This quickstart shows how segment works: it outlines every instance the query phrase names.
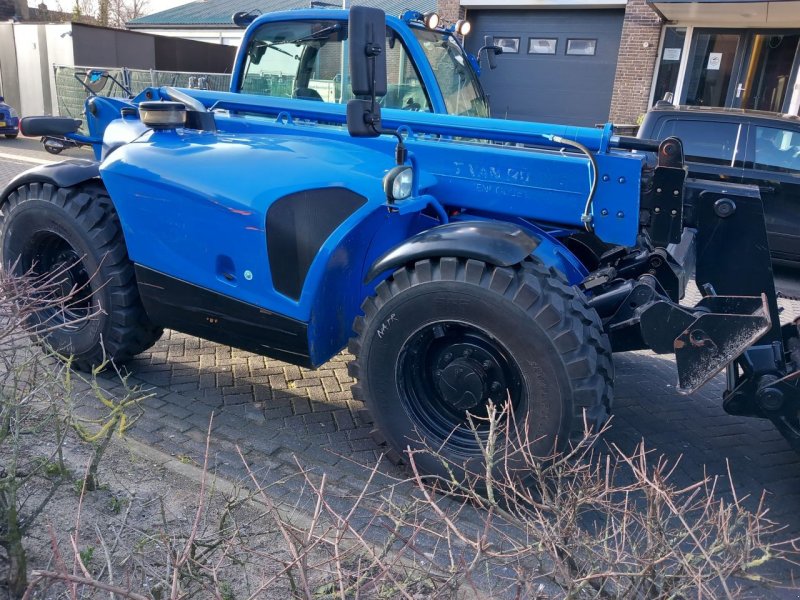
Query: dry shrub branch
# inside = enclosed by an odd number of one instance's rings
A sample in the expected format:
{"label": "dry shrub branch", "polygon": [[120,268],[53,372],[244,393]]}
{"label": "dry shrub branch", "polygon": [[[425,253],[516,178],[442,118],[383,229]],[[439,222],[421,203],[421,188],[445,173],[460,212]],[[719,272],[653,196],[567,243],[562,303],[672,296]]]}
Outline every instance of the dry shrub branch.
{"label": "dry shrub branch", "polygon": [[[488,468],[465,482],[424,479],[416,469],[416,451],[407,450],[416,485],[452,535],[473,550],[475,565],[480,556],[495,569],[504,564],[518,572],[521,565],[552,576],[568,598],[733,598],[743,594],[742,581],[770,582],[763,574],[767,564],[794,558],[797,540],[779,538],[783,529],[768,519],[763,495],[752,510],[747,507],[747,498],[738,498],[732,478],[709,477],[685,487],[672,482],[678,462],[648,452],[643,442],[630,455],[615,446],[602,453],[596,450],[598,434],[588,433],[565,454],[543,458],[532,455],[532,441],[523,434],[528,429],[515,422],[513,411],[508,406],[491,408],[485,423],[473,428],[484,450]],[[461,499],[461,503],[479,506],[482,525],[475,534],[468,533],[440,504],[436,491]],[[513,583],[521,591],[523,582]]]}
{"label": "dry shrub branch", "polygon": [[[223,600],[273,598],[491,598],[733,598],[746,594],[746,582],[769,583],[768,567],[794,558],[794,540],[781,540],[781,529],[768,519],[765,501],[738,497],[731,478],[708,477],[687,487],[673,483],[677,463],[647,451],[643,443],[631,454],[614,447],[599,452],[598,433],[587,432],[566,454],[536,457],[524,423],[517,423],[510,406],[490,407],[487,417],[471,417],[472,434],[482,447],[486,468],[462,481],[423,477],[416,466],[420,453],[428,453],[459,473],[434,447],[407,451],[409,478],[391,476],[379,463],[364,467],[362,484],[356,493],[320,469],[297,462],[294,474],[277,479],[239,451],[246,478],[228,485],[214,472],[214,439],[210,422],[201,465],[186,506],[175,506],[180,482],[164,482],[159,496],[143,500],[130,492],[110,515],[101,514],[93,497],[103,468],[101,459],[138,416],[141,392],[130,388],[123,373],[120,394],[113,394],[93,375],[82,380],[49,353],[32,349],[32,335],[59,325],[70,301],[55,279],[0,277],[0,467],[0,543],[7,561],[7,586],[12,597],[168,599],[211,598]],[[33,565],[28,584],[24,540],[70,475],[62,452],[68,439],[90,452],[80,478],[69,530],[49,530],[51,561]],[[99,407],[99,418],[82,417],[73,402],[77,379]],[[49,449],[46,455],[29,452],[34,437]]]}

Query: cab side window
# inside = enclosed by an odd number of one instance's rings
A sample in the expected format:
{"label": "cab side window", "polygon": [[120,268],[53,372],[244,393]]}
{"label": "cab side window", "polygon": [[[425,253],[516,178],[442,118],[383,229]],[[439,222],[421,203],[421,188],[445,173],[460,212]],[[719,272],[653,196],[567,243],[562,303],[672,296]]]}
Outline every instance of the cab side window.
{"label": "cab side window", "polygon": [[431,107],[424,88],[421,82],[415,67],[399,38],[394,39],[390,31],[387,41],[386,49],[387,69],[387,93],[382,102],[382,107],[416,111],[431,111]]}
{"label": "cab side window", "polygon": [[[239,92],[285,98],[297,98],[332,103],[345,103],[353,97],[348,79],[348,58],[347,23],[339,21],[302,21],[271,22],[261,26],[250,41]],[[430,110],[430,104],[417,72],[404,47],[391,30],[387,29],[386,55],[387,59],[388,93],[382,100],[383,107],[413,110]]]}
{"label": "cab side window", "polygon": [[[683,143],[686,160],[695,162],[728,166],[733,166],[739,140],[740,125],[736,123],[690,119],[683,120],[673,119],[667,119],[662,123],[657,139],[662,139],[672,136],[679,138]],[[741,149],[738,154],[741,155]]]}
{"label": "cab side window", "polygon": [[788,173],[800,174],[800,132],[777,128],[755,126],[754,156],[755,168]]}

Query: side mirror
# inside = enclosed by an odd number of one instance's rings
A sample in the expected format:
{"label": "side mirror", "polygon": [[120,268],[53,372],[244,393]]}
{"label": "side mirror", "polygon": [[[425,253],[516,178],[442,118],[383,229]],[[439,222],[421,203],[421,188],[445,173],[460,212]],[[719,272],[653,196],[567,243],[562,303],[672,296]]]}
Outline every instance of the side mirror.
{"label": "side mirror", "polygon": [[503,53],[502,47],[495,45],[494,40],[492,36],[485,36],[484,41],[484,45],[478,52],[478,60],[480,60],[481,54],[485,52],[486,53],[489,66],[492,70],[497,67],[496,56]]}
{"label": "side mirror", "polygon": [[350,10],[349,22],[350,74],[353,94],[362,98],[349,101],[347,107],[347,122],[350,135],[356,137],[374,137],[381,134],[380,106],[376,102],[376,96],[384,96],[387,91],[387,74],[385,49],[386,37],[385,14],[383,10],[362,6],[353,6]]}
{"label": "side mirror", "polygon": [[362,6],[353,6],[350,10],[349,22],[350,60],[350,71],[353,93],[357,96],[384,96],[387,91],[387,75],[385,50],[386,34],[385,14],[383,10]]}
{"label": "side mirror", "polygon": [[258,65],[259,64],[267,49],[266,43],[261,43],[255,42],[251,47],[249,51],[250,60],[252,64]]}
{"label": "side mirror", "polygon": [[251,11],[244,11],[236,12],[233,14],[231,19],[233,24],[240,28],[245,28],[251,23],[260,15],[262,14],[260,10],[256,9]]}

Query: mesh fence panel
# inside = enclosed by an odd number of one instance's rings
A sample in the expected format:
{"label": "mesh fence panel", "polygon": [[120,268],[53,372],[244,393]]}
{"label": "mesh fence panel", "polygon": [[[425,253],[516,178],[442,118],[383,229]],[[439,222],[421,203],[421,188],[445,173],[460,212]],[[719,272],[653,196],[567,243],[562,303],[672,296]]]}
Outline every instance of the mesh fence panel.
{"label": "mesh fence panel", "polygon": [[[128,97],[128,89],[134,96],[149,87],[171,86],[176,87],[205,89],[219,91],[229,91],[231,74],[178,72],[151,70],[142,70],[121,68],[117,69],[103,69],[91,67],[79,67],[55,65],[54,70],[58,111],[59,115],[83,119],[84,104],[90,93],[82,82],[92,85],[92,79],[97,79],[97,94],[110,97]],[[291,81],[288,85],[291,94]],[[84,125],[81,130],[86,133]]]}

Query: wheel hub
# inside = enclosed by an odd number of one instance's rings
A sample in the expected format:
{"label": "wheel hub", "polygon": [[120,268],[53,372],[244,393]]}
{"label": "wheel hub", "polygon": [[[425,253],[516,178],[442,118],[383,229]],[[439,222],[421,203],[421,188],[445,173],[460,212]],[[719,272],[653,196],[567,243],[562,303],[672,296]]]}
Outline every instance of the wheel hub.
{"label": "wheel hub", "polygon": [[499,406],[510,400],[512,410],[516,410],[523,398],[522,378],[517,365],[498,341],[478,328],[466,323],[454,322],[438,322],[423,327],[410,337],[406,343],[397,364],[401,401],[415,422],[425,434],[441,443],[445,442],[470,452],[480,451],[476,446],[475,435],[487,435],[489,403]]}
{"label": "wheel hub", "polygon": [[437,372],[436,385],[442,397],[449,405],[458,410],[471,410],[481,403],[486,393],[486,373],[480,363],[473,359],[467,358],[455,359],[441,371]]}

